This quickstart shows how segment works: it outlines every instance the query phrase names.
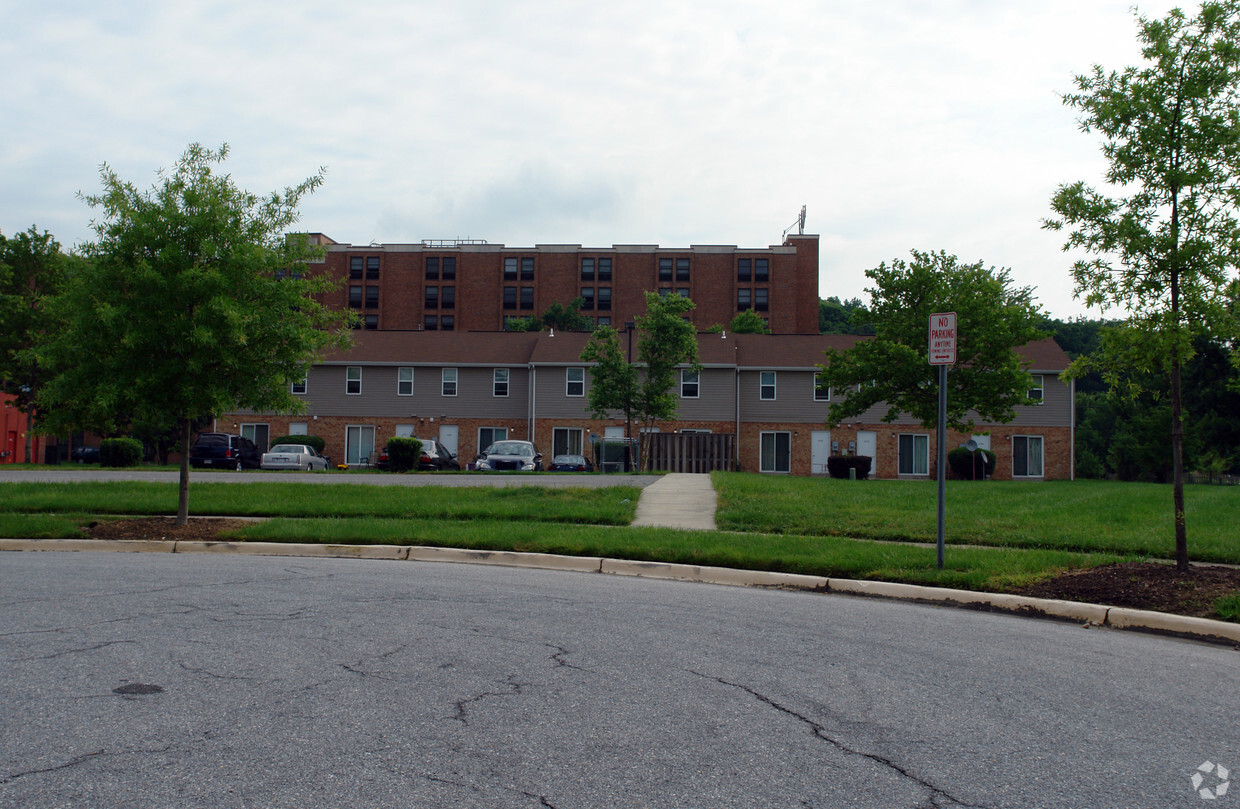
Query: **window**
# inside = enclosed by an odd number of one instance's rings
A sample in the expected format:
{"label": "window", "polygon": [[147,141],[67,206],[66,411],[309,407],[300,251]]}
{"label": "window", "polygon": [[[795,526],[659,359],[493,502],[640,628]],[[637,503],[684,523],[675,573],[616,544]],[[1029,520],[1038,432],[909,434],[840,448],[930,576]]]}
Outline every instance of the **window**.
{"label": "window", "polygon": [[438,330],[439,326],[439,319],[437,315],[431,314],[424,315],[423,329],[429,331]]}
{"label": "window", "polygon": [[581,307],[582,311],[593,310],[595,307],[594,288],[590,287],[582,287],[580,290],[580,297],[583,301]]}
{"label": "window", "polygon": [[352,280],[359,280],[363,278],[363,270],[364,262],[363,257],[358,256],[350,257],[349,278]]}
{"label": "window", "polygon": [[520,309],[525,310],[532,310],[534,307],[534,288],[530,287],[522,287],[520,290]]}
{"label": "window", "polygon": [[441,378],[441,395],[447,397],[453,397],[457,396],[457,368],[443,368]]}
{"label": "window", "polygon": [[363,298],[363,286],[349,286],[349,308],[362,308]]}
{"label": "window", "polygon": [[1031,375],[1032,381],[1031,386],[1028,391],[1027,396],[1031,404],[1041,404],[1044,400],[1044,379],[1043,375],[1037,374]]}
{"label": "window", "polygon": [[365,307],[368,309],[376,309],[379,305],[379,287],[375,286],[366,286],[366,302]]}
{"label": "window", "polygon": [[483,451],[495,442],[507,439],[508,433],[506,427],[480,427],[478,433],[478,446],[479,452]]}
{"label": "window", "polygon": [[397,394],[401,396],[412,396],[414,391],[414,368],[410,367],[398,367],[398,377]]}
{"label": "window", "polygon": [[751,281],[752,277],[752,260],[747,258],[737,259],[737,278],[738,282],[743,282],[747,283]]}
{"label": "window", "polygon": [[757,311],[769,311],[769,289],[765,288],[756,288],[754,291],[754,309]]}
{"label": "window", "polygon": [[821,402],[829,402],[831,390],[825,383],[820,372],[815,372],[813,380],[813,400]]}
{"label": "window", "polygon": [[504,260],[504,281],[516,281],[518,277],[518,259],[515,257],[506,257]]}
{"label": "window", "polygon": [[597,326],[611,326],[611,316],[600,316],[597,320]]}
{"label": "window", "polygon": [[902,475],[928,475],[928,434],[899,434],[898,439],[898,473]]}
{"label": "window", "polygon": [[737,290],[737,311],[745,311],[752,308],[752,290],[748,288],[742,288]]}
{"label": "window", "polygon": [[534,280],[534,258],[530,257],[521,258],[521,263],[520,280],[525,281],[530,281]]}
{"label": "window", "polygon": [[440,276],[440,263],[438,257],[427,257],[425,260],[425,280],[439,280]]}
{"label": "window", "polygon": [[440,309],[454,309],[455,303],[455,286],[441,286]]}
{"label": "window", "polygon": [[295,395],[303,395],[307,393],[308,387],[308,376],[303,376],[300,380],[296,380],[291,383],[291,393]]}
{"label": "window", "polygon": [[446,331],[450,331],[454,330],[454,315],[442,315],[440,318],[440,330]]}
{"label": "window", "polygon": [[442,280],[455,280],[456,262],[454,255],[441,258],[442,276]]}
{"label": "window", "polygon": [[260,452],[267,452],[269,445],[269,424],[243,423],[240,427],[241,430],[240,435],[251,442],[258,448]]}
{"label": "window", "polygon": [[571,397],[580,397],[585,395],[585,368],[566,368],[566,396]]}
{"label": "window", "polygon": [[776,400],[776,372],[772,371],[764,371],[760,373],[760,400]]}
{"label": "window", "polygon": [[1039,436],[1027,436],[1019,435],[1013,437],[1013,477],[1043,477],[1043,438]]}
{"label": "window", "polygon": [[363,326],[367,330],[378,330],[378,316],[373,314],[368,314],[364,316]]}
{"label": "window", "polygon": [[676,261],[676,281],[681,282],[688,282],[690,279],[690,259],[686,258],[678,258]]}
{"label": "window", "polygon": [[583,455],[583,430],[579,428],[553,428],[552,457],[568,454],[575,455]]}
{"label": "window", "polygon": [[517,288],[507,286],[503,288],[503,308],[507,310],[516,309],[517,305]]}
{"label": "window", "polygon": [[700,380],[698,371],[690,369],[682,369],[681,372],[680,388],[681,388],[680,394],[682,398],[698,398]]}
{"label": "window", "polygon": [[581,281],[593,281],[595,277],[595,260],[591,258],[581,258]]}
{"label": "window", "polygon": [[439,288],[436,286],[426,286],[424,292],[424,308],[429,309],[437,309],[439,305]]}
{"label": "window", "polygon": [[754,260],[754,281],[760,283],[764,283],[769,281],[769,259],[763,258],[759,258]]}
{"label": "window", "polygon": [[658,266],[658,281],[671,283],[673,277],[673,259],[669,258],[660,258]]}
{"label": "window", "polygon": [[612,278],[612,258],[599,258],[597,261],[597,279],[601,282],[605,281],[609,282]]}
{"label": "window", "polygon": [[362,371],[362,366],[347,366],[346,373],[346,394],[351,395],[361,395]]}
{"label": "window", "polygon": [[597,293],[596,308],[601,311],[611,311],[612,289],[609,287],[599,287]]}
{"label": "window", "polygon": [[493,373],[493,395],[497,397],[507,397],[509,394],[509,369],[503,368],[496,368]]}
{"label": "window", "polygon": [[379,278],[380,260],[378,256],[371,256],[366,258],[366,280],[376,280]]}
{"label": "window", "polygon": [[785,432],[762,432],[760,438],[760,471],[770,473],[790,473],[790,433]]}
{"label": "window", "polygon": [[689,288],[676,288],[676,294],[684,298],[690,298],[690,292]]}
{"label": "window", "polygon": [[375,426],[361,425],[355,425],[346,427],[346,452],[345,459],[347,464],[355,465],[373,462],[375,435]]}
{"label": "window", "polygon": [[308,423],[302,422],[289,422],[288,435],[308,435]]}

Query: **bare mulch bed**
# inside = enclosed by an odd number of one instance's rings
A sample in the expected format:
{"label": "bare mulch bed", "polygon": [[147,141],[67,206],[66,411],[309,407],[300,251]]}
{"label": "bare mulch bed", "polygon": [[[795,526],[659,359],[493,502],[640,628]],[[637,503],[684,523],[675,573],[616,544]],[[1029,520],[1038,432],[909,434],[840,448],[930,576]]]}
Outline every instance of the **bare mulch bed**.
{"label": "bare mulch bed", "polygon": [[[1196,617],[1216,618],[1215,603],[1219,598],[1240,593],[1240,570],[1232,568],[1195,566],[1186,574],[1179,573],[1174,565],[1157,563],[1119,563],[1071,572],[1014,590],[1014,594],[1150,610]],[[222,531],[238,529],[253,523],[246,520],[222,518],[191,519],[186,526],[174,526],[172,518],[144,518],[93,523],[86,531],[94,539],[169,539],[191,541],[214,541]]]}

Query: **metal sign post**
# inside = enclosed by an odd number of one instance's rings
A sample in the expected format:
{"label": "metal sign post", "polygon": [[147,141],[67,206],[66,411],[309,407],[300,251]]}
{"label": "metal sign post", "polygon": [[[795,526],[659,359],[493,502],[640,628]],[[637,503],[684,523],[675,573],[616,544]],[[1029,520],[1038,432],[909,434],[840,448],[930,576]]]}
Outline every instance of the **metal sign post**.
{"label": "metal sign post", "polygon": [[939,366],[939,387],[936,459],[936,473],[938,496],[937,523],[937,567],[943,570],[945,551],[945,518],[946,514],[945,499],[946,441],[947,366],[956,362],[956,347],[957,341],[956,314],[952,312],[932,314],[929,321],[928,358],[929,364]]}

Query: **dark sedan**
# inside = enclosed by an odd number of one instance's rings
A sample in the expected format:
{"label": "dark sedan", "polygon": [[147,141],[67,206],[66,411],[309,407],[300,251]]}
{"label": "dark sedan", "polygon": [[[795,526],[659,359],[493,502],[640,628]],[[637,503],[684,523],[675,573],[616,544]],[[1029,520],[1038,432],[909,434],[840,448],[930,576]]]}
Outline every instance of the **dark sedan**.
{"label": "dark sedan", "polygon": [[548,470],[554,472],[593,472],[593,467],[589,460],[581,455],[575,455],[566,454],[554,456]]}

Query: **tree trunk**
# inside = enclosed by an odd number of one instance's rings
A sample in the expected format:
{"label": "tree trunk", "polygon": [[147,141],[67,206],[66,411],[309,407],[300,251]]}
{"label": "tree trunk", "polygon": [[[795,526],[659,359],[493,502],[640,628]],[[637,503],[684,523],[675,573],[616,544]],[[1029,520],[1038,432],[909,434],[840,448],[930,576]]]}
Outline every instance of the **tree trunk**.
{"label": "tree trunk", "polygon": [[192,422],[187,418],[182,421],[182,456],[179,477],[179,489],[178,508],[175,525],[180,526],[186,525],[188,521],[188,498],[191,436]]}
{"label": "tree trunk", "polygon": [[1173,353],[1171,373],[1173,480],[1174,517],[1175,535],[1175,557],[1178,570],[1186,572],[1189,568],[1189,559],[1187,549],[1186,524],[1184,497],[1183,438],[1181,367],[1177,346]]}

